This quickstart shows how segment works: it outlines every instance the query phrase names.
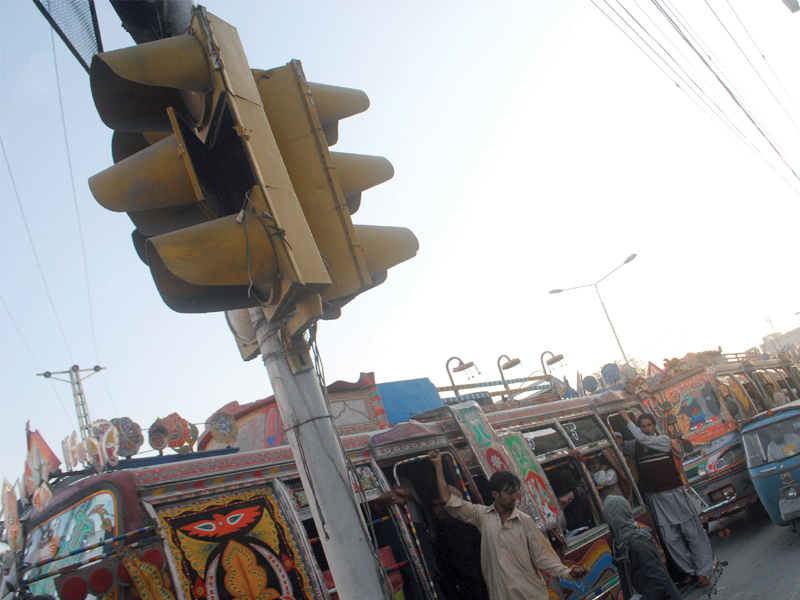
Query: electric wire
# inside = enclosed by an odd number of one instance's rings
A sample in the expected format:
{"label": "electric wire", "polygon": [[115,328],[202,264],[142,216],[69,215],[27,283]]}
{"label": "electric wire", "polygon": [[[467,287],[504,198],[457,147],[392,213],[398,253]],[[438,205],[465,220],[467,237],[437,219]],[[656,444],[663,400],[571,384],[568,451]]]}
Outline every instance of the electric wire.
{"label": "electric wire", "polygon": [[[794,189],[794,187],[790,181],[782,174],[752,142],[733,122],[724,110],[715,102],[710,100],[719,111],[718,117],[724,121],[727,119],[728,123],[725,124],[730,128],[734,129],[736,133],[740,136],[740,140],[758,156],[790,186]],[[655,41],[670,58],[671,60],[675,61],[678,68],[697,86],[699,86],[688,74],[685,69],[678,64],[676,59],[667,51],[663,47],[641,23],[618,1],[618,2],[623,9],[645,33]],[[593,4],[610,20],[637,46],[637,48],[654,61],[640,45],[635,42],[621,27],[592,0]],[[612,7],[609,5],[607,0],[605,0],[606,5],[633,31],[635,32],[640,39],[643,39],[630,22],[629,22]],[[658,55],[657,51],[649,44],[644,39],[643,41],[651,51],[657,54],[661,60],[667,63],[663,56]],[[653,21],[642,8],[642,7],[637,4],[637,6],[648,18],[652,23]],[[672,27],[677,29],[674,22],[671,22]],[[679,87],[681,87],[674,79],[670,77]],[[662,35],[666,35],[662,31],[658,28]],[[693,101],[697,104],[696,100],[692,97]],[[684,88],[683,91],[689,95]],[[696,49],[692,48],[692,49],[697,53]],[[708,111],[704,111],[708,116]],[[711,72],[716,76],[712,69]],[[777,151],[780,157],[780,151]],[[705,91],[702,92],[707,96]],[[691,47],[691,43],[687,44]],[[757,128],[759,126],[754,124]],[[686,60],[688,59],[683,55]],[[665,71],[661,69],[663,73]],[[661,14],[666,17],[663,13]]]}
{"label": "electric wire", "polygon": [[[796,193],[800,194],[795,184],[765,155],[754,141],[736,125],[731,115],[708,96],[707,91],[694,80],[677,60],[653,35],[628,9],[623,6],[621,0],[616,1],[627,14],[628,19],[610,5],[608,0],[603,0],[604,4],[617,16],[621,23],[612,18],[595,0],[590,0],[595,7],[609,20],[646,56],[668,77],[708,116],[730,136],[732,132],[742,144],[751,150],[785,182]],[[688,37],[677,24],[678,17],[671,17],[664,8],[655,0],[651,0],[658,11],[667,21],[700,60],[714,78],[709,85],[719,84],[725,92],[791,173],[794,179],[800,180],[795,170],[776,141],[762,124],[752,110],[748,109],[743,99],[739,97],[723,79],[711,66]],[[632,21],[661,48],[661,53],[645,40],[631,21]],[[699,91],[695,90],[670,64],[670,59],[675,65]],[[650,53],[652,53],[670,69],[675,76],[670,75]],[[626,28],[635,34],[643,43],[638,43],[628,32]],[[637,4],[638,8],[653,22],[652,18]],[[715,108],[711,107],[702,96],[706,96]],[[679,50],[684,59],[691,65],[691,61]],[[669,39],[667,35],[656,26],[660,33]],[[695,44],[702,45],[702,39]],[[706,105],[708,110],[703,107],[700,102]],[[642,44],[647,47],[646,51]]]}
{"label": "electric wire", "polygon": [[[714,76],[733,101],[741,110],[745,116],[757,130],[768,144],[775,152],[796,179],[800,182],[800,176],[795,170],[767,133],[762,129],[731,88],[720,76],[692,43],[670,15],[666,11],[657,0],[651,0],[656,7],[670,23],[679,35],[690,47],[705,66]],[[800,191],[796,190],[794,191],[800,195]]]}
{"label": "electric wire", "polygon": [[[72,193],[77,222],[85,276],[91,333],[97,364],[101,363],[97,341],[88,263],[77,196],[66,123],[57,59],[56,47],[54,39],[54,31],[51,26],[50,30],[55,74],[63,133]],[[121,416],[113,398],[111,391],[102,372],[101,378],[115,413],[117,417]]]}
{"label": "electric wire", "polygon": [[[366,518],[368,525],[364,523],[363,512],[360,521],[378,570],[382,578],[384,596],[386,600],[391,600],[393,587],[383,567],[377,547],[377,537],[372,518]],[[317,342],[317,322],[314,322],[309,329],[307,335],[307,340],[312,352],[315,371],[320,384],[329,416],[332,412],[325,378],[324,367]],[[360,505],[369,517],[370,511],[366,494],[360,485],[357,471],[342,443],[332,416],[331,421],[334,427],[339,447],[346,464],[349,475],[356,483],[361,500]]]}
{"label": "electric wire", "polygon": [[[0,294],[0,301],[5,309],[24,346],[28,352],[32,360],[36,364],[40,371],[44,372],[45,370],[41,365],[32,351],[15,319],[3,297]],[[53,382],[48,377],[48,380],[58,400],[68,419],[74,427],[75,423],[66,407],[62,398]]]}
{"label": "electric wire", "polygon": [[709,9],[729,36],[747,62],[772,96],[792,123],[798,131],[800,131],[800,127],[787,110],[781,101],[773,91],[771,87],[763,77],[736,39],[732,34],[724,23],[711,6],[707,0],[704,0]]}
{"label": "electric wire", "polygon": [[[648,58],[693,102],[727,135],[732,139],[741,143],[754,152],[769,166],[774,168],[756,146],[751,143],[746,136],[727,116],[724,111],[688,74],[669,53],[665,51],[676,64],[677,68],[681,69],[692,84],[688,82],[653,48],[648,43],[614,8],[609,5],[608,0],[603,0],[606,5],[628,26],[657,57],[662,60],[665,64],[684,85],[679,83],[651,56],[637,43],[625,29],[605,12],[594,0],[590,0],[601,13],[610,21]],[[643,26],[639,25],[643,31],[652,37]],[[692,89],[693,84],[698,90]],[[622,7],[629,15],[629,11]]]}
{"label": "electric wire", "polygon": [[794,126],[800,131],[800,128],[783,105],[780,100],[758,70],[742,47],[721,18],[707,0],[704,1],[707,7],[722,28],[761,81],[766,89],[775,100]]}
{"label": "electric wire", "polygon": [[736,12],[728,0],[725,0],[731,11],[739,22],[745,32],[762,58],[778,84],[796,111],[800,114],[800,110],[794,103],[790,95],[783,85],[780,79],[771,67],[762,51],[749,32],[749,31]]}
{"label": "electric wire", "polygon": [[[667,0],[663,0],[665,6],[671,10],[675,19],[685,31],[688,37],[692,39],[693,43],[703,51],[710,62],[716,65],[734,90],[743,98],[743,104],[747,105],[748,110],[752,110],[749,105],[750,102],[742,88],[731,74],[727,70],[722,62],[712,51],[710,47],[694,29],[689,22],[677,8]],[[704,77],[705,81],[714,87],[714,81]],[[692,59],[684,55],[685,59],[690,62]]]}
{"label": "electric wire", "polygon": [[[675,64],[674,67],[650,45],[634,27],[608,3],[608,0],[604,0],[605,4],[637,35],[648,48],[652,52],[661,59],[664,63],[686,87],[682,86],[672,77],[630,37],[628,33],[595,4],[598,9],[610,20],[655,64],[708,116],[727,134],[731,135],[718,121],[722,122],[726,127],[733,130],[739,137],[739,141],[756,153],[760,154],[759,150],[749,141],[744,133],[733,122],[724,111],[691,76],[662,44],[619,2],[621,8],[628,14],[644,33],[648,35],[664,52]],[[653,22],[652,18],[637,4],[638,8]],[[678,73],[675,68],[680,69],[685,78]],[[670,39],[656,26],[659,31],[668,40]],[[706,108],[699,104],[698,100],[704,104]],[[693,97],[689,90],[698,97]],[[766,161],[766,156],[761,158]]]}
{"label": "electric wire", "polygon": [[16,185],[10,163],[2,139],[0,135],[0,144],[8,171],[10,181],[12,185],[26,231],[45,290],[56,320],[57,325],[68,354],[72,363],[75,363],[74,359],[60,320],[48,285],[38,255]]}
{"label": "electric wire", "polygon": [[[717,121],[716,125],[732,139],[736,139],[746,147],[755,153],[763,161],[774,169],[762,152],[749,140],[744,132],[739,128],[725,111],[688,72],[678,61],[625,7],[622,3],[618,0],[621,7],[636,23],[667,55],[675,64],[676,68],[680,70],[698,90],[693,90],[702,102],[711,112],[713,116],[699,104],[695,100],[695,104],[713,120],[716,118],[732,130],[736,137],[733,136]],[[670,38],[658,25],[650,15],[637,1],[633,0],[638,9],[642,12],[658,31],[700,78],[708,84],[712,82],[702,73],[698,71],[689,58]],[[709,104],[713,105],[713,109]]]}
{"label": "electric wire", "polygon": [[[719,71],[725,78],[731,89],[736,92],[746,110],[751,114],[753,118],[757,123],[758,127],[762,128],[769,138],[774,141],[780,153],[785,154],[785,151],[780,147],[775,138],[761,118],[759,117],[751,106],[752,102],[748,97],[743,88],[729,72],[725,67],[723,62],[710,50],[710,48],[694,30],[691,26],[688,21],[669,0],[662,0],[666,6],[668,6],[687,33],[687,37],[692,37],[695,44],[703,50],[710,62],[718,67]],[[707,5],[722,27],[731,38],[736,46],[739,47],[739,45],[713,10],[708,4],[707,0],[705,0]]]}
{"label": "electric wire", "polygon": [[[744,144],[753,151],[767,164],[775,171],[774,167],[758,148],[734,122],[733,118],[716,102],[708,94],[688,73],[671,54],[667,54],[676,63],[677,67],[698,87],[714,106],[723,120],[728,122],[728,126],[736,130]],[[647,16],[650,21],[669,42],[698,75],[702,79],[709,85],[713,86],[713,82],[697,70],[689,57],[672,42],[667,35],[654,21],[643,7],[633,0],[640,11]],[[672,10],[676,13],[683,26],[697,39],[697,43],[709,57],[713,57],[713,55],[699,36],[694,31],[678,10],[671,6]],[[716,64],[721,64],[716,58],[712,58]],[[630,13],[623,5],[623,9]],[[653,36],[645,29],[649,36]],[[642,26],[637,20],[637,25]],[[622,6],[620,0],[617,2]]]}

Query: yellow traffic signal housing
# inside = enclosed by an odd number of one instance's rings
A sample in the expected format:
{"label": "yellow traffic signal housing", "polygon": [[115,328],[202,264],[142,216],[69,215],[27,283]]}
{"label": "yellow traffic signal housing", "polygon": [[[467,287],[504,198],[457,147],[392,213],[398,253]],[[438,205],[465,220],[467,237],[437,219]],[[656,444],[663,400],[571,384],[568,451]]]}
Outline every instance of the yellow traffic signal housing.
{"label": "yellow traffic signal housing", "polygon": [[366,227],[352,224],[351,216],[360,206],[361,192],[390,179],[395,174],[392,165],[383,157],[368,156],[330,152],[327,148],[338,140],[338,120],[366,111],[370,102],[363,91],[307,82],[299,61],[292,61],[288,65],[267,71],[255,70],[253,74],[286,168],[320,253],[330,273],[333,284],[322,296],[322,300],[338,308],[358,294],[385,280],[387,269],[416,255],[418,248],[417,239],[409,229],[394,227]]}
{"label": "yellow traffic signal housing", "polygon": [[110,210],[127,213],[136,227],[132,238],[139,257],[148,265],[164,302],[178,312],[230,311],[261,306],[269,321],[294,313],[285,333],[296,337],[318,318],[335,318],[344,304],[360,293],[384,281],[389,268],[416,255],[419,244],[406,228],[354,226],[350,217],[360,206],[362,191],[390,179],[395,172],[386,158],[330,152],[328,146],[337,143],[339,120],[368,109],[369,100],[362,91],[307,82],[298,61],[270,71],[251,71],[235,28],[195,6],[190,33],[94,56],[91,68],[92,93],[101,119],[115,131],[112,148],[115,165],[89,179],[90,189],[99,203]]}
{"label": "yellow traffic signal housing", "polygon": [[98,202],[111,210],[127,212],[136,226],[134,242],[138,252],[151,268],[157,287],[168,306],[180,312],[208,312],[263,305],[266,314],[273,320],[300,306],[307,322],[322,315],[320,296],[332,283],[293,189],[267,119],[238,35],[233,27],[196,6],[189,34],[96,55],[91,68],[92,89],[97,109],[105,123],[119,132],[114,143],[115,165],[90,179],[90,186]]}

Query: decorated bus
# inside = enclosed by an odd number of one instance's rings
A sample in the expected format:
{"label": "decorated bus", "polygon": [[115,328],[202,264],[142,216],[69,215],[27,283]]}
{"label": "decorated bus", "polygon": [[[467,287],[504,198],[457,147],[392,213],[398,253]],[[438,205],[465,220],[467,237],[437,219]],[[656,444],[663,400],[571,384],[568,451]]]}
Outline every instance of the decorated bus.
{"label": "decorated bus", "polygon": [[[90,442],[65,439],[64,472],[37,432],[29,433],[25,506],[18,514],[12,486],[4,486],[4,514],[8,531],[14,528],[16,560],[11,597],[39,596],[69,600],[149,600],[318,599],[339,598],[319,539],[327,533],[315,525],[294,455],[284,440],[285,431],[273,397],[244,405],[230,403],[210,417],[202,433],[176,414],[158,420],[146,430],[149,443],[160,455],[143,459],[137,452],[144,443],[145,432],[129,419],[94,423]],[[610,532],[603,515],[602,496],[610,491],[596,485],[587,466],[594,458],[618,472],[619,492],[630,502],[637,522],[653,530],[653,523],[606,422],[617,412],[635,405],[624,393],[612,392],[587,397],[543,403],[516,400],[482,406],[472,400],[446,405],[428,379],[377,385],[371,373],[354,383],[337,382],[327,389],[349,467],[354,502],[359,504],[388,588],[395,599],[430,600],[444,597],[442,571],[432,550],[437,533],[431,505],[436,493],[434,470],[427,453],[436,448],[447,457],[445,471],[449,483],[471,502],[489,503],[488,478],[497,470],[514,471],[523,483],[519,508],[532,516],[567,565],[583,565],[590,571],[584,579],[574,582],[547,577],[552,600],[617,600],[620,596],[619,576],[611,560]],[[686,597],[697,598],[714,592],[712,587],[688,590]]]}
{"label": "decorated bus", "polygon": [[797,367],[785,360],[751,360],[738,355],[726,355],[720,352],[703,352],[668,361],[663,371],[636,386],[645,406],[660,419],[666,415],[673,436],[679,436],[688,441],[683,459],[685,474],[702,507],[701,520],[706,523],[758,502],[758,495],[747,470],[740,429],[741,423],[770,407],[765,392],[767,383],[774,383],[777,389],[785,389],[791,400],[797,389]]}

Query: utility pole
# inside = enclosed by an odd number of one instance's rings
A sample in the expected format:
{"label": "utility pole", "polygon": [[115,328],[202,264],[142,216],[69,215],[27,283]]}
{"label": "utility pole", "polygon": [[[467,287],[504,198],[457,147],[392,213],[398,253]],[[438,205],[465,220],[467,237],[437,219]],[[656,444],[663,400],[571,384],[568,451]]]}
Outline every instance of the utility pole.
{"label": "utility pole", "polygon": [[[82,440],[84,440],[91,435],[90,429],[92,421],[89,412],[88,406],[82,384],[82,380],[106,368],[97,366],[89,369],[80,369],[78,365],[73,365],[68,371],[56,372],[45,371],[36,375],[46,378],[51,378],[71,384],[75,407],[78,420],[78,425]],[[52,376],[54,375],[64,375],[69,374],[69,381]],[[83,378],[80,375],[85,372],[90,372],[90,374]]]}
{"label": "utility pole", "polygon": [[374,553],[350,479],[338,434],[305,340],[291,341],[282,338],[281,323],[268,323],[262,308],[251,308],[249,312],[284,425],[287,439],[292,449],[325,554],[335,578],[336,588],[340,598],[377,599],[386,595],[382,578],[376,575],[382,572],[382,566]]}

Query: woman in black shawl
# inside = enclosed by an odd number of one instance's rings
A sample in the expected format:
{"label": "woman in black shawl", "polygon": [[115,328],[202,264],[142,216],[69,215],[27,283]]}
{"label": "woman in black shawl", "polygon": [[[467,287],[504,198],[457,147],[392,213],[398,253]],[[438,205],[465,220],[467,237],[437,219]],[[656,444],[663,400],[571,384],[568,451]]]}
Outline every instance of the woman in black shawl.
{"label": "woman in black shawl", "polygon": [[610,495],[604,499],[604,509],[607,521],[614,535],[612,544],[613,560],[619,570],[624,600],[681,600],[681,596],[668,574],[662,560],[661,552],[648,529],[639,525],[634,521],[629,503],[622,496]]}

